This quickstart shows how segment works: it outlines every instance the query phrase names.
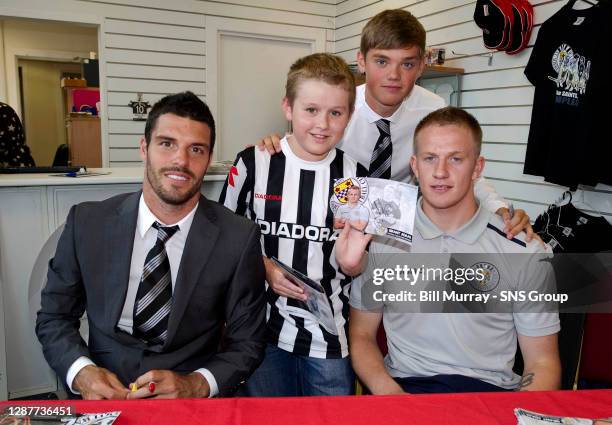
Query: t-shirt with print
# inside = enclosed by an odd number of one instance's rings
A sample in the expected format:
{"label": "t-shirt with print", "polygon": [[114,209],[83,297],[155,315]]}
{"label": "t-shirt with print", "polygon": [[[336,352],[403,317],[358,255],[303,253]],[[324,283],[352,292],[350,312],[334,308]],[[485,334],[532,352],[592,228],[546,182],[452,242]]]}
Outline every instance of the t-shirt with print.
{"label": "t-shirt with print", "polygon": [[612,184],[612,175],[606,165],[612,151],[608,138],[602,137],[605,123],[604,97],[608,92],[606,84],[610,70],[610,54],[598,41],[609,40],[611,34],[609,25],[612,7],[603,4],[583,10],[574,10],[570,1],[542,25],[524,74],[535,87],[535,93],[524,170],[526,174],[544,176],[545,180],[574,188],[579,184],[594,185],[598,183]]}

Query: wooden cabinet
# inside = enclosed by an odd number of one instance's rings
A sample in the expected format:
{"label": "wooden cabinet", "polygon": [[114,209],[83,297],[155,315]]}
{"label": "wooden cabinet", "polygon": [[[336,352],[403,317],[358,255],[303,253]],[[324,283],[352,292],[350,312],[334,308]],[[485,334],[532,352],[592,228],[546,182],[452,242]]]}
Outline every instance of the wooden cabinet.
{"label": "wooden cabinet", "polygon": [[88,116],[69,116],[66,120],[68,139],[68,144],[70,152],[71,165],[81,166],[81,165],[92,168],[98,168],[102,166],[101,143],[101,139],[100,118]]}

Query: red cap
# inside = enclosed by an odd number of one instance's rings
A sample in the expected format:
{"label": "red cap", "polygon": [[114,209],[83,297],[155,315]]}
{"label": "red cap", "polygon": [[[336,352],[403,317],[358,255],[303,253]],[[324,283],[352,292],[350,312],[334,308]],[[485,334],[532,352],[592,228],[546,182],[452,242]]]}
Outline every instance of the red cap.
{"label": "red cap", "polygon": [[501,51],[505,51],[509,54],[515,54],[526,48],[529,42],[533,25],[533,8],[528,0],[477,0],[474,15],[474,19],[476,23],[483,31],[483,39],[485,47],[489,49],[495,49]]}
{"label": "red cap", "polygon": [[511,54],[515,54],[520,52],[528,45],[533,27],[533,8],[528,0],[511,0],[513,11],[515,18],[515,23],[512,28],[512,44],[506,49],[506,53]]}

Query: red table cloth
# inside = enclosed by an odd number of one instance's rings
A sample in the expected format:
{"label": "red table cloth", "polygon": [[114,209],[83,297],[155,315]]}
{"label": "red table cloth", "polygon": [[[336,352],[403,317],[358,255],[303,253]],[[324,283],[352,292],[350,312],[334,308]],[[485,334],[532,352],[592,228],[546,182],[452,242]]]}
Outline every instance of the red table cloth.
{"label": "red table cloth", "polygon": [[327,397],[279,398],[247,398],[115,401],[16,401],[0,402],[0,409],[7,405],[21,404],[70,405],[76,407],[77,412],[100,412],[120,410],[121,414],[115,425],[156,424],[257,425],[335,425],[342,424],[361,425],[383,424],[387,425],[426,424],[517,424],[513,409],[519,407],[551,415],[599,418],[612,416],[612,390],[579,391],[441,394],[423,395]]}

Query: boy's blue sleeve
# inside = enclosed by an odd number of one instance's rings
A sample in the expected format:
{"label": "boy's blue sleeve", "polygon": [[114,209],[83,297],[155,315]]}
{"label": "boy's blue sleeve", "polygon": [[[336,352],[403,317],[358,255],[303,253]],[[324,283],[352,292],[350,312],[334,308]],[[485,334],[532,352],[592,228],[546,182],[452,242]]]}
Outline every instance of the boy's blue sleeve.
{"label": "boy's blue sleeve", "polygon": [[255,165],[255,156],[254,147],[246,149],[238,154],[235,161],[228,174],[224,185],[218,202],[240,215],[248,217],[252,201],[254,185]]}

